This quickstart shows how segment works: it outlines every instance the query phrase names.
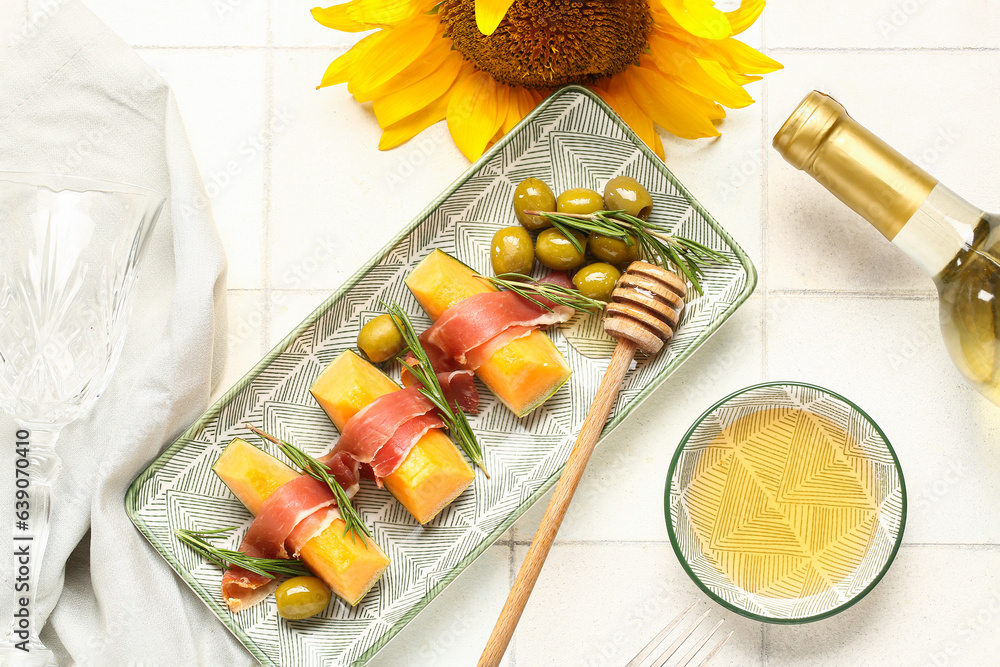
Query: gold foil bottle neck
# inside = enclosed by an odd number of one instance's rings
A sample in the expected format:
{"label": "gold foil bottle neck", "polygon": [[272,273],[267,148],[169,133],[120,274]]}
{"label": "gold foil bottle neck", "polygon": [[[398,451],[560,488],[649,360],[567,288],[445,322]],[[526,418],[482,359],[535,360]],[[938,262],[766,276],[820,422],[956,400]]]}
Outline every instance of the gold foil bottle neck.
{"label": "gold foil bottle neck", "polygon": [[937,183],[934,178],[855,121],[835,99],[817,91],[812,91],[802,101],[774,137],[773,146],[793,166],[808,173],[852,209],[864,217],[890,241],[914,214]]}

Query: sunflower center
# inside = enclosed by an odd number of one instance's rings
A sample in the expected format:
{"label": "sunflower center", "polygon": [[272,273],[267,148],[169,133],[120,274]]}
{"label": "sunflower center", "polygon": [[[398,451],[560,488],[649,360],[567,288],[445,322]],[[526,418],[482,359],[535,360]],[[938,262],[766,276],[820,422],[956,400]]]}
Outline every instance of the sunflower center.
{"label": "sunflower center", "polygon": [[516,0],[493,35],[486,37],[478,30],[475,18],[475,0],[444,0],[439,9],[440,16],[455,47],[468,60],[500,82],[530,88],[550,88],[572,83],[589,84],[618,73],[637,61],[646,48],[652,22],[646,0]]}

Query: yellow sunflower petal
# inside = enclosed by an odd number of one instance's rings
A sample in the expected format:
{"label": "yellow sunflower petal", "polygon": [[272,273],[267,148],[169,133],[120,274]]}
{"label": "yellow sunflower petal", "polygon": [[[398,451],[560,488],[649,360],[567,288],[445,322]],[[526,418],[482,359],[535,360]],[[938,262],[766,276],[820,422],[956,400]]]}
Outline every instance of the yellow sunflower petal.
{"label": "yellow sunflower petal", "polygon": [[728,74],[735,83],[742,86],[750,83],[762,80],[762,76],[744,74],[730,70],[728,70]]}
{"label": "yellow sunflower petal", "polygon": [[674,21],[682,28],[695,36],[707,39],[721,39],[732,35],[732,27],[725,14],[714,7],[712,0],[662,0],[662,4]]}
{"label": "yellow sunflower petal", "polygon": [[356,1],[324,8],[316,7],[311,10],[313,18],[322,25],[339,31],[350,32],[359,32],[371,29],[371,26],[356,21],[349,16],[348,10],[352,5],[356,4],[357,0]]}
{"label": "yellow sunflower petal", "polygon": [[356,97],[370,99],[371,92],[397,74],[417,59],[430,44],[440,24],[436,17],[420,16],[392,28],[383,29],[380,33],[385,35],[376,49],[371,50],[359,59],[349,82],[349,91]]}
{"label": "yellow sunflower petal", "polygon": [[449,101],[449,94],[446,93],[423,109],[385,128],[380,138],[379,145],[379,150],[388,150],[396,147],[404,143],[435,123],[445,119]]}
{"label": "yellow sunflower petal", "polygon": [[515,87],[510,89],[510,96],[507,115],[502,128],[504,134],[510,132],[537,104],[537,103],[529,90],[519,87]]}
{"label": "yellow sunflower petal", "polygon": [[323,8],[318,7],[311,10],[314,18],[324,26],[347,32],[357,32],[379,27],[392,26],[432,7],[436,0],[421,0],[417,3],[413,0],[353,0],[344,4]]}
{"label": "yellow sunflower petal", "polygon": [[354,20],[373,26],[395,25],[419,13],[424,13],[437,4],[438,0],[355,0],[349,14]]}
{"label": "yellow sunflower petal", "polygon": [[659,76],[669,80],[688,93],[685,103],[689,105],[710,120],[719,120],[726,117],[725,109],[714,100],[707,97],[695,90],[685,80],[673,78],[657,69],[656,65],[649,56],[645,56],[640,60],[642,68],[647,69]]}
{"label": "yellow sunflower petal", "polygon": [[509,109],[511,96],[510,93],[511,89],[508,85],[498,84],[496,88],[497,110],[497,115],[498,121],[495,133],[491,139],[490,144],[491,145],[500,139],[506,132],[503,127],[509,114]]}
{"label": "yellow sunflower petal", "polygon": [[431,40],[430,46],[413,62],[397,74],[376,88],[366,91],[372,100],[388,95],[400,90],[434,73],[450,58],[461,57],[452,47],[451,42],[443,37],[443,26],[439,34]]}
{"label": "yellow sunflower petal", "polygon": [[699,59],[690,54],[685,45],[667,37],[654,33],[649,36],[650,57],[660,72],[682,81],[691,89],[699,94],[732,108],[741,108],[753,103],[751,96],[732,80],[725,69],[715,61]]}
{"label": "yellow sunflower petal", "polygon": [[653,148],[654,152],[659,156],[661,160],[665,159],[665,153],[663,144],[659,134],[654,131],[653,138],[655,142]]}
{"label": "yellow sunflower petal", "polygon": [[639,107],[644,112],[657,124],[677,136],[690,139],[704,137],[718,136],[719,132],[712,123],[704,100],[699,100],[696,95],[665,76],[647,67],[630,66],[624,73],[629,92]]}
{"label": "yellow sunflower petal", "polygon": [[727,61],[734,69],[742,73],[753,74],[763,74],[784,68],[780,63],[759,52],[737,39],[730,38],[708,45],[707,50],[713,53],[716,58]]}
{"label": "yellow sunflower petal", "polygon": [[512,5],[515,0],[475,0],[475,11],[477,26],[480,32],[487,36],[492,35],[499,25]]}
{"label": "yellow sunflower petal", "polygon": [[349,81],[352,71],[359,59],[363,57],[381,42],[385,36],[385,32],[377,32],[363,38],[348,51],[333,61],[327,69],[317,88],[327,87]]}
{"label": "yellow sunflower petal", "polygon": [[596,92],[608,103],[639,137],[648,146],[662,159],[664,158],[663,146],[657,134],[652,120],[638,106],[632,98],[627,89],[623,76],[619,75],[597,85],[590,87]]}
{"label": "yellow sunflower petal", "polygon": [[457,146],[471,161],[481,156],[490,140],[502,122],[497,109],[497,84],[490,75],[480,71],[475,71],[457,82],[452,92],[447,112],[447,119],[449,130]]}
{"label": "yellow sunflower petal", "polygon": [[439,98],[451,87],[463,65],[463,59],[457,52],[453,52],[454,56],[448,59],[433,73],[393,93],[374,99],[373,109],[381,127],[386,127],[420,110]]}
{"label": "yellow sunflower petal", "polygon": [[743,108],[755,102],[750,94],[734,81],[726,68],[716,61],[696,59],[698,65],[707,76],[695,90],[708,97],[715,100],[719,103],[730,108]]}
{"label": "yellow sunflower petal", "polygon": [[732,11],[724,14],[731,27],[733,34],[738,34],[742,32],[752,25],[758,18],[765,6],[765,0],[742,0],[740,7]]}

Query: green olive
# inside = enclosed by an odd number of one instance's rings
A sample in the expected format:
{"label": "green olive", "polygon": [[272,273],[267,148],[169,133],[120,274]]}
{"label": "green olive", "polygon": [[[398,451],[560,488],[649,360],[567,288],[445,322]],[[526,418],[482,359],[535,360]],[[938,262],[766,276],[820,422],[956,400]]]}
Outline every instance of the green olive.
{"label": "green olive", "polygon": [[606,302],[610,301],[612,292],[621,274],[619,270],[610,264],[602,262],[590,264],[582,268],[574,275],[572,282],[583,295],[598,300]]}
{"label": "green olive", "polygon": [[605,187],[604,194],[604,205],[607,210],[623,210],[629,214],[644,220],[649,216],[653,203],[649,193],[646,188],[633,178],[625,176],[619,176],[610,180]]}
{"label": "green olive", "polygon": [[597,259],[621,268],[639,259],[639,246],[636,237],[630,236],[632,244],[628,245],[624,240],[592,233],[588,242],[588,247],[592,255]]}
{"label": "green olive", "polygon": [[534,266],[535,254],[532,240],[525,228],[518,226],[511,226],[498,230],[492,239],[491,259],[492,267],[495,274],[512,273],[529,274]]}
{"label": "green olive", "polygon": [[556,208],[556,200],[552,191],[542,180],[535,178],[527,178],[516,187],[513,199],[513,205],[516,217],[522,226],[528,230],[535,231],[550,227],[551,223],[544,217],[536,215],[526,215],[525,211],[539,211],[554,212]]}
{"label": "green olive", "polygon": [[542,231],[539,235],[536,243],[535,254],[539,262],[550,269],[559,270],[569,270],[581,266],[585,260],[587,237],[572,231],[583,248],[584,252],[577,250],[570,240],[557,229],[551,228]]}
{"label": "green olive", "polygon": [[585,188],[574,188],[565,191],[560,194],[556,203],[556,211],[564,213],[588,214],[604,209],[604,202],[602,196],[595,191]]}
{"label": "green olive", "polygon": [[310,576],[297,576],[280,583],[275,592],[278,614],[283,618],[293,620],[300,620],[312,617],[322,612],[329,604],[331,597],[330,588],[320,579]]}
{"label": "green olive", "polygon": [[390,359],[402,350],[404,346],[404,341],[392,318],[387,314],[382,314],[368,321],[358,334],[357,343],[358,349],[372,362],[379,363]]}

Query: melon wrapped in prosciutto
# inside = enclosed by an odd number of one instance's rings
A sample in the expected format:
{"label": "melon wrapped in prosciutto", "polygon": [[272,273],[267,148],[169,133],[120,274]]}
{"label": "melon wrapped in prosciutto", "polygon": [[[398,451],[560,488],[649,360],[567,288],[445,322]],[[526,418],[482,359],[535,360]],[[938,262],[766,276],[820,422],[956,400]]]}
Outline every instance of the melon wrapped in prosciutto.
{"label": "melon wrapped in prosciutto", "polygon": [[[361,540],[345,534],[345,525],[330,489],[322,482],[298,473],[265,452],[237,437],[226,449],[213,466],[213,470],[256,518],[244,537],[239,550],[251,556],[266,558],[298,557],[339,596],[351,604],[357,604],[385,570],[390,560],[372,539]],[[241,568],[230,568],[223,575],[222,588],[223,598],[232,611],[247,609],[267,597],[275,588],[277,581]],[[357,479],[355,470],[354,485],[356,491]],[[334,471],[338,481],[343,477]]]}
{"label": "melon wrapped in prosciutto", "polygon": [[[300,547],[322,530],[323,523],[331,514],[329,508],[337,501],[326,484],[304,474],[280,485],[261,505],[260,509],[242,541],[238,550],[252,557],[272,559],[284,559],[289,557],[287,542],[291,534],[309,518],[319,514],[309,524],[312,534],[298,534]],[[273,591],[275,579],[236,566],[228,568],[223,576],[222,585],[223,598],[232,611],[240,611],[257,603]],[[336,515],[326,522],[327,527],[334,518],[339,518],[339,512],[335,509]]]}
{"label": "melon wrapped in prosciutto", "polygon": [[[567,381],[571,374],[568,363],[541,327],[564,321],[572,315],[572,311],[555,307],[550,311],[512,293],[501,292],[471,269],[443,251],[436,250],[422,260],[406,279],[407,286],[435,324],[422,334],[421,339],[436,370],[471,368],[493,394],[519,417],[525,416],[545,401]],[[557,273],[545,279],[565,287],[572,286],[565,274]]]}
{"label": "melon wrapped in prosciutto", "polygon": [[[450,362],[459,368],[475,371],[490,359],[494,353],[512,341],[526,336],[537,329],[568,321],[575,314],[571,307],[556,305],[546,299],[540,301],[545,307],[511,291],[488,291],[475,294],[447,308],[432,326],[419,336],[426,350],[430,346],[436,349],[428,353],[432,360],[443,360],[443,365]],[[567,287],[573,286],[565,273],[553,273],[540,281]]]}
{"label": "melon wrapped in prosciutto", "polygon": [[[402,389],[376,368],[350,351],[345,351],[334,360],[312,386],[311,392],[342,434],[331,453],[321,460],[331,466],[338,460],[344,468],[356,465],[362,474],[369,472],[380,486],[384,485],[420,523],[426,523],[465,489],[475,477],[473,471],[443,430],[444,424],[435,406],[415,385]],[[448,401],[473,411],[479,405],[471,375],[466,371],[439,376]]]}
{"label": "melon wrapped in prosciutto", "polygon": [[[432,429],[442,429],[445,425],[435,405],[421,392],[418,384],[380,396],[362,408],[346,422],[337,445],[322,461],[345,460],[345,454],[360,464],[368,465],[377,483],[381,486],[382,480],[395,472],[403,462],[413,447]],[[453,373],[445,373],[446,398],[454,404],[475,407],[478,403],[478,395],[469,395],[468,388],[474,390],[469,373],[465,373],[467,380],[447,380]]]}

